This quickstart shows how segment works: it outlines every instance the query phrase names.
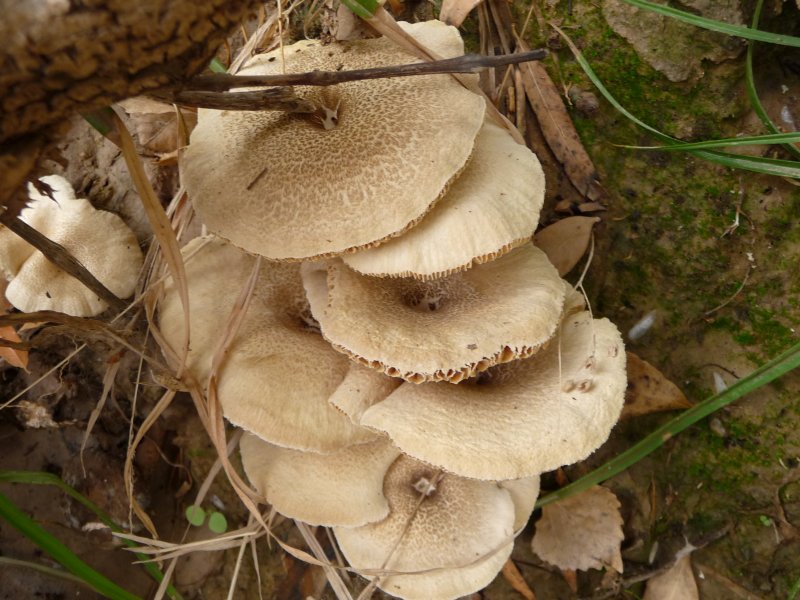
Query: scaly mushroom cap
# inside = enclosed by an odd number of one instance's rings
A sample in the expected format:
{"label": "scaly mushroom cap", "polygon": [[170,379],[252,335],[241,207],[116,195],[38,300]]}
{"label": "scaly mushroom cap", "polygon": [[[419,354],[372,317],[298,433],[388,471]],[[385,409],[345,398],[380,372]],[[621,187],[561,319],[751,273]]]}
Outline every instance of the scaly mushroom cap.
{"label": "scaly mushroom cap", "polygon": [[[233,423],[276,445],[315,452],[331,452],[348,445],[374,439],[374,435],[357,427],[344,415],[329,404],[328,399],[346,375],[350,362],[330,347],[316,330],[309,314],[299,274],[299,264],[264,263],[261,269],[247,313],[218,373],[218,393],[225,416]],[[221,240],[209,237],[195,239],[184,248],[190,302],[191,340],[187,366],[198,381],[204,384],[210,373],[211,361],[237,297],[248,279],[256,259]],[[160,307],[159,325],[168,343],[177,351],[184,339],[183,312],[175,286],[169,282]]]}
{"label": "scaly mushroom cap", "polygon": [[[121,218],[109,212],[95,209],[87,199],[77,199],[69,182],[61,176],[52,175],[39,179],[52,189],[53,198],[40,193],[31,183],[28,188],[31,204],[21,212],[20,219],[67,250],[113,293],[122,299],[132,295],[142,266],[143,256],[134,234]],[[0,226],[0,266],[9,282],[5,296],[14,307],[25,312],[51,310],[81,317],[97,315],[107,309],[107,304],[76,279],[53,264],[41,253],[6,228]]]}
{"label": "scaly mushroom cap", "polygon": [[[198,124],[182,160],[182,177],[198,213],[210,231],[247,250],[272,259],[293,260],[336,255],[355,248],[370,247],[409,228],[420,219],[441,196],[469,159],[485,110],[484,99],[460,86],[449,74],[356,81],[323,88],[296,87],[297,94],[339,115],[328,131],[308,115],[263,111],[200,111]],[[384,38],[324,45],[307,40],[285,48],[286,72],[355,69],[419,62]],[[438,52],[450,57],[464,53],[456,30],[437,21],[404,26],[411,35],[420,34]],[[282,53],[278,50],[251,58],[240,75],[280,74]]]}
{"label": "scaly mushroom cap", "polygon": [[624,345],[616,327],[606,319],[592,320],[588,312],[583,312],[565,319],[560,329],[560,336],[534,357],[493,368],[478,378],[455,386],[438,383],[415,385],[404,384],[387,398],[363,412],[361,424],[387,433],[403,452],[459,475],[490,480],[503,480],[531,476],[584,459],[606,440],[622,409],[626,386]]}
{"label": "scaly mushroom cap", "polygon": [[338,349],[366,366],[415,383],[426,381],[461,381],[497,364],[533,355],[554,335],[561,314],[566,288],[544,253],[529,243],[494,261],[480,265],[466,272],[427,282],[410,279],[383,279],[359,275],[338,261],[328,264],[326,294],[320,268],[305,270],[303,275],[313,315],[320,324],[323,335]]}
{"label": "scaly mushroom cap", "polygon": [[509,558],[513,545],[515,506],[509,492],[494,482],[482,482],[446,474],[436,483],[437,469],[401,455],[389,469],[384,482],[384,494],[389,501],[390,513],[386,520],[357,528],[336,527],[334,531],[341,549],[349,564],[366,576],[377,570],[414,574],[380,577],[378,587],[392,595],[411,600],[449,600],[469,594],[488,585]]}
{"label": "scaly mushroom cap", "polygon": [[389,514],[389,505],[383,494],[383,482],[387,470],[401,452],[384,437],[372,442],[350,446],[330,454],[320,454],[287,449],[270,444],[251,434],[245,434],[240,443],[243,467],[248,478],[255,487],[280,514],[315,525],[356,527],[384,519]]}
{"label": "scaly mushroom cap", "polygon": [[410,277],[426,280],[448,275],[497,258],[515,247],[529,241],[537,225],[545,191],[544,174],[537,158],[528,148],[519,144],[502,128],[487,120],[478,135],[473,156],[465,169],[447,193],[425,217],[410,231],[379,246],[343,256],[344,263],[362,274],[379,276]]}

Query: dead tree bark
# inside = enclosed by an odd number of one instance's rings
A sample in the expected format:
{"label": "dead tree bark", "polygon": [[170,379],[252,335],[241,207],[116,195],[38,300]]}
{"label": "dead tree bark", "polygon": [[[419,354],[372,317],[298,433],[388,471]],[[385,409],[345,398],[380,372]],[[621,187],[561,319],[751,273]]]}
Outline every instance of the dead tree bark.
{"label": "dead tree bark", "polygon": [[66,119],[77,111],[88,111],[127,97],[164,88],[181,81],[203,69],[230,29],[259,3],[255,0],[46,0],[0,0],[0,144],[30,136]]}

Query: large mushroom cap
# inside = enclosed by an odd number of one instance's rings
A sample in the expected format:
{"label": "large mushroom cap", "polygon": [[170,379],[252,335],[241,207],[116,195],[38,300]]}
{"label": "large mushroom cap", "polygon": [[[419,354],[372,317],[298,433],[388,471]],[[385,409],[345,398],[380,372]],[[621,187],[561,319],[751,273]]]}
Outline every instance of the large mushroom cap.
{"label": "large mushroom cap", "polygon": [[287,449],[270,444],[251,434],[245,434],[240,443],[243,466],[249,480],[280,514],[315,525],[356,527],[384,519],[389,514],[389,505],[383,494],[383,483],[387,470],[401,452],[384,437],[372,442],[350,446],[330,454],[320,454]]}
{"label": "large mushroom cap", "polygon": [[[209,230],[240,247],[272,259],[299,259],[336,255],[354,248],[366,248],[407,229],[420,219],[440,197],[469,159],[485,110],[484,99],[461,86],[449,74],[356,81],[323,88],[296,88],[298,94],[329,110],[338,111],[338,121],[327,131],[308,116],[265,111],[247,112],[202,111],[182,161],[182,176],[196,209]],[[285,49],[286,72],[352,69],[394,65],[419,61],[384,38],[325,45],[307,40]],[[464,53],[454,29],[436,21],[405,26],[412,35],[422,32],[426,40],[447,57]],[[277,51],[252,58],[240,75],[281,73],[281,52]]]}
{"label": "large mushroom cap", "polygon": [[324,336],[337,348],[369,367],[415,383],[425,381],[460,381],[499,363],[529,356],[539,350],[554,334],[561,314],[565,291],[563,283],[543,252],[528,244],[494,261],[477,266],[466,272],[427,282],[410,279],[383,279],[359,275],[338,261],[328,266],[326,295],[323,288],[325,282],[319,271],[304,270],[303,276],[313,314],[320,324]]}
{"label": "large mushroom cap", "polygon": [[[329,404],[328,399],[348,372],[349,361],[330,347],[313,327],[296,264],[267,263],[262,265],[250,305],[218,375],[218,392],[225,416],[233,423],[276,445],[303,450],[331,452],[348,445],[373,439],[374,435],[356,426],[344,415]],[[247,281],[255,258],[216,238],[197,238],[184,248],[190,302],[191,350],[186,364],[199,382],[205,382],[210,373],[211,361],[237,297]],[[167,341],[177,350],[184,339],[183,314],[176,287],[170,282],[166,287],[160,310],[159,325]]]}
{"label": "large mushroom cap", "polygon": [[357,528],[335,528],[334,532],[344,555],[351,566],[362,572],[376,570],[404,573],[380,578],[377,586],[392,595],[411,600],[450,600],[481,589],[490,583],[510,555],[513,544],[515,506],[508,491],[493,482],[480,482],[445,473],[437,483],[437,469],[401,455],[389,469],[384,482],[384,494],[389,501],[390,513],[386,520]]}
{"label": "large mushroom cap", "polygon": [[412,277],[425,280],[447,275],[496,258],[529,240],[538,223],[545,192],[544,174],[537,158],[528,148],[517,143],[506,130],[487,120],[478,135],[473,156],[465,169],[447,193],[423,219],[410,231],[379,246],[343,256],[344,263],[362,274],[381,276]]}
{"label": "large mushroom cap", "polygon": [[463,476],[489,480],[512,479],[534,475],[584,459],[606,440],[622,409],[626,387],[624,346],[618,329],[606,319],[593,320],[587,311],[567,318],[562,324],[560,336],[534,357],[493,368],[479,378],[455,386],[441,383],[414,385],[404,384],[383,401],[364,411],[361,421],[363,425],[386,432],[405,453]]}
{"label": "large mushroom cap", "polygon": [[[20,219],[67,250],[108,289],[120,298],[127,298],[133,294],[143,260],[143,256],[135,236],[120,217],[109,212],[95,209],[88,200],[76,198],[70,183],[61,176],[53,175],[39,179],[52,190],[52,198],[38,191],[31,183],[28,188],[31,204],[21,212]],[[0,226],[0,266],[10,282],[6,290],[6,297],[15,308],[27,312],[51,310],[77,316],[94,316],[104,311],[108,305],[80,282],[53,264],[44,255],[6,229]]]}

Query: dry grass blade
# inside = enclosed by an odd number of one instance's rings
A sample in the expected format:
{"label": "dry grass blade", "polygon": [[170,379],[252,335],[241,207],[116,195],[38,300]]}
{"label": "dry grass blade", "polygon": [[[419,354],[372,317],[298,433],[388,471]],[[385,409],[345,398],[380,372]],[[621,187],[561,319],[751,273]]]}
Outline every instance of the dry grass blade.
{"label": "dry grass blade", "polygon": [[184,266],[177,240],[166,214],[153,189],[145,173],[131,136],[118,114],[114,113],[113,119],[120,136],[123,156],[137,191],[140,196],[149,221],[157,241],[176,284],[184,313],[185,338],[183,344],[177,371],[178,378],[182,374],[189,346],[189,304],[188,291]]}
{"label": "dry grass blade", "polygon": [[295,521],[297,527],[306,542],[319,560],[318,564],[323,568],[333,590],[339,600],[353,600],[352,596],[342,580],[338,570],[326,560],[325,552],[312,532],[307,524],[299,521]]}
{"label": "dry grass blade", "polygon": [[272,13],[257,29],[249,38],[229,67],[227,72],[234,74],[240,70],[245,61],[255,54],[266,38],[274,36],[274,30],[277,29],[277,13]]}
{"label": "dry grass blade", "polygon": [[[123,476],[130,506],[133,511],[141,521],[150,534],[157,540],[158,536],[155,525],[136,499],[134,494],[133,461],[137,448],[152,425],[160,416],[173,400],[176,393],[174,390],[167,390],[153,409],[147,416],[137,432],[131,445],[129,446],[124,465]],[[128,522],[133,522],[130,518]]]}
{"label": "dry grass blade", "polygon": [[103,379],[103,387],[100,399],[98,401],[90,416],[85,430],[80,449],[80,462],[84,477],[87,475],[84,462],[84,451],[92,430],[104,407],[107,399],[113,387],[117,375],[122,363],[118,360],[107,366]]}

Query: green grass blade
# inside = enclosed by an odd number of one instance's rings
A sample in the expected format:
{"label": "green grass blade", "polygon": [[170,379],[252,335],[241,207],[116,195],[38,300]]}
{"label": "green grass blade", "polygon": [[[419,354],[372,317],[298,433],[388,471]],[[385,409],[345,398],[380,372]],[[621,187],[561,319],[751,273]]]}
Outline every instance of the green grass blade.
{"label": "green grass blade", "polygon": [[70,581],[88,587],[85,581],[78,577],[64,570],[51,567],[34,562],[15,559],[4,556],[0,556],[0,568],[4,566],[28,568],[39,572],[50,577]]}
{"label": "green grass blade", "polygon": [[667,16],[701,28],[747,39],[794,47],[800,47],[800,38],[793,36],[772,33],[740,25],[737,25],[711,19],[662,5],[653,3],[646,0],[624,0],[627,4],[646,10]]}
{"label": "green grass blade", "polygon": [[650,434],[635,445],[608,462],[572,483],[539,499],[536,506],[540,507],[575,495],[620,473],[660,447],[671,438],[710,414],[777,379],[800,365],[800,342],[782,354],[767,363],[722,392],[711,397],[687,410]]}
{"label": "green grass blade", "polygon": [[689,151],[689,153],[699,157],[730,168],[741,169],[765,174],[796,179],[800,179],[800,162],[784,160],[740,155],[715,151],[704,151]]}
{"label": "green grass blade", "polygon": [[787,597],[787,600],[796,600],[800,594],[800,577],[794,583],[791,588]]}
{"label": "green grass blade", "polygon": [[[52,473],[31,471],[0,471],[0,482],[39,485],[53,485],[95,514],[99,520],[115,532],[123,532],[122,528],[118,526],[108,514],[88,498],[67,484],[63,480]],[[156,565],[150,562],[144,562],[143,566],[151,577],[159,583],[163,580],[164,575]],[[167,589],[167,594],[174,600],[183,600],[178,591],[171,584]],[[130,547],[135,547],[136,543],[124,538],[120,538],[123,543]],[[147,561],[149,557],[139,553],[134,553],[140,561]]]}
{"label": "green grass blade", "polygon": [[[753,68],[753,58],[756,42],[751,42],[748,46],[746,54],[745,67],[745,85],[749,101],[754,111],[766,128],[773,133],[780,133],[779,129],[772,121],[768,115],[760,100],[755,84]],[[763,0],[757,0],[754,10],[751,27],[755,30],[758,26],[763,5]],[[800,158],[800,150],[793,144],[788,143],[783,145],[785,149],[797,158]]]}
{"label": "green grass blade", "polygon": [[0,516],[59,563],[66,569],[84,581],[94,589],[112,600],[141,600],[139,597],[120,587],[93,569],[78,557],[58,539],[45,530],[18,508],[4,495],[0,493]]}
{"label": "green grass blade", "polygon": [[650,146],[620,145],[620,147],[631,149],[672,151],[685,151],[703,149],[714,149],[726,147],[736,147],[756,145],[781,144],[800,142],[800,132],[783,133],[779,132],[776,133],[752,136],[744,136],[732,138],[726,138],[715,140],[709,140],[698,142],[680,142],[675,144],[664,146]]}
{"label": "green grass blade", "polygon": [[[745,156],[711,150],[688,150],[687,152],[699,158],[705,159],[727,167],[792,178],[800,178],[800,163],[784,160]],[[622,106],[604,85],[583,55],[565,33],[556,27],[556,29],[565,40],[583,71],[604,97],[618,112],[653,135],[657,139],[668,145],[680,145],[685,143],[662,132],[642,121]]]}
{"label": "green grass blade", "polygon": [[224,65],[219,59],[215,57],[210,62],[208,66],[209,70],[210,70],[214,73],[227,73],[227,69]]}
{"label": "green grass blade", "polygon": [[356,15],[364,19],[369,19],[373,17],[377,9],[381,6],[378,0],[342,0],[342,3]]}

